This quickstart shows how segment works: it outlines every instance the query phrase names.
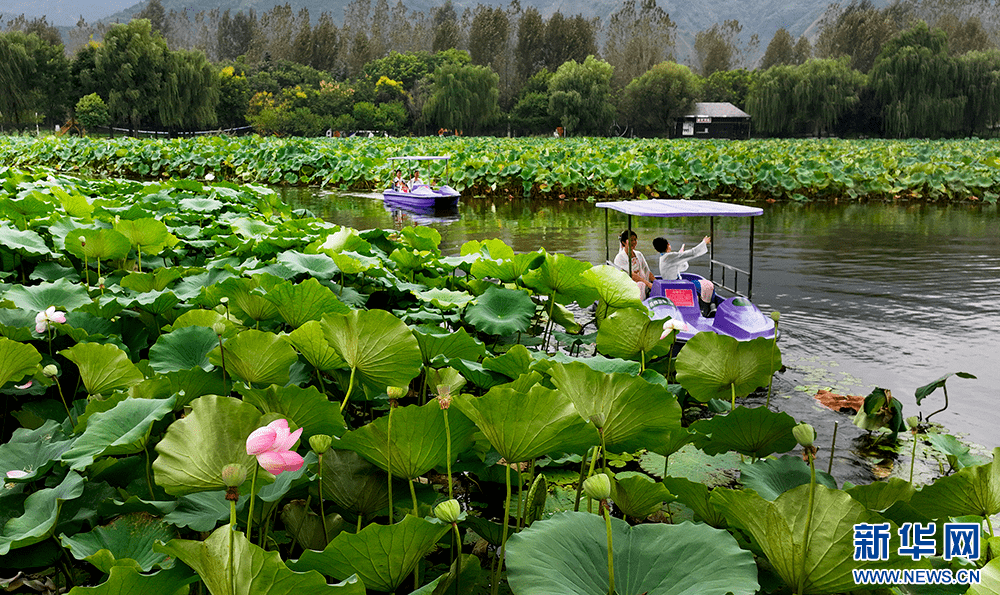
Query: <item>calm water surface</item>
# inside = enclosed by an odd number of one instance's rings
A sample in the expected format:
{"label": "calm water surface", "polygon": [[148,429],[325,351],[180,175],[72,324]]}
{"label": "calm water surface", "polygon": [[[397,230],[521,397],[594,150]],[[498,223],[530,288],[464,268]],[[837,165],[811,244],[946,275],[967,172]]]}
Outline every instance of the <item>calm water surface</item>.
{"label": "calm water surface", "polygon": [[[1000,446],[1000,213],[996,205],[840,204],[780,204],[762,205],[765,214],[756,219],[754,301],[765,311],[781,311],[782,353],[787,369],[784,396],[814,407],[808,397],[821,387],[843,394],[867,395],[875,386],[887,388],[904,404],[904,415],[927,414],[944,406],[944,395],[940,389],[917,406],[913,390],[948,373],[962,371],[977,375],[977,380],[949,378],[949,409],[933,419],[987,447]],[[519,200],[465,199],[454,212],[429,217],[384,208],[380,195],[344,196],[293,191],[285,198],[332,222],[360,229],[428,225],[440,230],[443,252],[456,255],[465,241],[499,237],[519,252],[543,248],[597,264],[605,261],[605,212],[585,202],[534,202]],[[639,246],[655,270],[651,239],[661,234],[675,245],[693,245],[709,232],[707,218],[633,219]],[[747,262],[748,219],[716,219],[716,258],[745,269]],[[625,217],[610,213],[611,235],[625,227]],[[707,275],[707,266],[695,260],[691,271]]]}

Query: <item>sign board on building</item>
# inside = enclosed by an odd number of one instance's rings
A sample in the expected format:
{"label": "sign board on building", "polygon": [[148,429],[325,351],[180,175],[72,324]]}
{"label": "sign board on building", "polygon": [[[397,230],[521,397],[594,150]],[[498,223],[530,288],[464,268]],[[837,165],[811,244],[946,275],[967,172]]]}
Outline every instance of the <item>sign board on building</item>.
{"label": "sign board on building", "polygon": [[710,124],[712,120],[711,117],[703,116],[700,116],[696,117],[696,123],[701,124]]}

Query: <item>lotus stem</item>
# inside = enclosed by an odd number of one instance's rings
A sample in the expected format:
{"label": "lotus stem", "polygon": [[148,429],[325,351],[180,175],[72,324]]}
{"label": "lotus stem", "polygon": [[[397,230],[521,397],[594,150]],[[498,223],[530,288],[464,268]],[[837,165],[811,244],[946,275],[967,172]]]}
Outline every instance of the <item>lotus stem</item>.
{"label": "lotus stem", "polygon": [[839,421],[836,421],[834,429],[831,444],[828,464],[828,468],[827,472],[828,474],[832,473],[832,468],[834,457],[837,434],[838,429],[839,425]]}
{"label": "lotus stem", "polygon": [[236,500],[230,500],[230,519],[229,542],[229,558],[228,562],[229,568],[229,576],[232,593],[237,593],[235,577],[234,556],[234,536],[236,529]]}
{"label": "lotus stem", "polygon": [[[595,446],[595,452],[590,462],[589,470],[587,476],[588,478],[594,474],[596,460],[601,454],[602,446]],[[587,502],[587,508],[588,513],[592,513],[592,500],[588,495]]]}
{"label": "lotus stem", "polygon": [[731,383],[731,411],[735,411],[735,383]]}
{"label": "lotus stem", "polygon": [[805,447],[809,461],[811,473],[809,498],[808,503],[806,523],[804,531],[802,557],[797,595],[804,595],[804,591],[807,574],[806,573],[806,566],[809,547],[810,527],[813,513],[816,483],[816,477],[814,457],[810,447]]}
{"label": "lotus stem", "polygon": [[989,515],[986,515],[986,519],[990,532],[991,537],[994,537],[995,535],[991,520]]}
{"label": "lotus stem", "polygon": [[451,444],[451,440],[448,409],[446,408],[442,409],[444,416],[444,422],[446,434],[446,451],[447,461],[446,459],[447,477],[448,493],[449,499],[453,499],[452,463]]}
{"label": "lotus stem", "polygon": [[224,353],[224,349],[221,334],[217,334],[217,336],[219,343],[221,360],[222,364],[223,390],[227,395],[231,392],[226,389],[226,374]]}
{"label": "lotus stem", "polygon": [[84,261],[85,265],[84,269],[85,275],[85,280],[86,286],[89,290],[89,267],[88,260],[85,253],[84,257]]}
{"label": "lotus stem", "polygon": [[600,505],[603,511],[603,515],[605,520],[607,536],[608,560],[609,586],[609,595],[614,595],[615,591],[613,557],[612,529],[608,507],[606,501],[601,501]]}
{"label": "lotus stem", "polygon": [[249,496],[250,500],[246,533],[246,536],[248,540],[250,539],[252,527],[255,498],[256,488],[255,490],[259,465],[255,464],[252,478],[250,495]]}
{"label": "lotus stem", "polygon": [[137,253],[138,271],[140,272],[142,271],[141,254],[141,244],[137,244]]}
{"label": "lotus stem", "polygon": [[327,522],[325,517],[323,496],[322,493],[323,485],[322,481],[323,461],[323,454],[318,454],[318,486],[319,506],[321,523],[323,530],[323,535],[324,543],[328,538],[329,532],[328,534]]}
{"label": "lotus stem", "polygon": [[311,503],[311,494],[307,495],[302,518],[295,530],[294,536],[296,540],[305,552],[306,547],[301,536],[301,531],[306,519]]}
{"label": "lotus stem", "polygon": [[358,516],[356,528],[356,532],[360,532],[362,528],[364,516],[364,514],[362,513],[358,515]]}
{"label": "lotus stem", "polygon": [[146,460],[146,464],[145,469],[147,485],[150,495],[151,501],[156,499],[154,494],[153,485],[151,474],[151,463],[149,453],[148,444],[143,447]]}
{"label": "lotus stem", "polygon": [[457,555],[456,560],[455,591],[456,595],[460,594],[459,584],[461,576],[461,568],[462,564],[461,560],[462,552],[462,539],[461,534],[456,523],[452,523],[452,526],[456,542]]}
{"label": "lotus stem", "polygon": [[[774,351],[776,347],[776,343],[778,334],[778,321],[775,319],[775,330],[770,353],[770,358],[769,369],[773,369],[773,363]],[[769,377],[768,390],[765,406],[769,407],[770,398],[772,389],[774,373],[772,372]]]}
{"label": "lotus stem", "polygon": [[605,434],[603,426],[599,431],[601,439],[601,453],[604,473],[611,477],[608,467],[606,449],[606,439]]}
{"label": "lotus stem", "polygon": [[509,510],[512,492],[511,487],[511,470],[509,461],[505,461],[506,473],[506,493],[502,536],[500,554],[500,560],[494,578],[491,591],[492,595],[497,595],[499,588],[499,583],[505,557],[505,550],[509,527]]}
{"label": "lotus stem", "polygon": [[582,487],[585,477],[585,473],[587,469],[587,459],[591,449],[587,449],[585,452],[581,461],[579,477],[574,507],[574,512],[578,512],[582,493]]}
{"label": "lotus stem", "polygon": [[644,350],[640,350],[640,373],[644,372],[645,370],[645,352]]}
{"label": "lotus stem", "polygon": [[517,507],[517,515],[516,528],[519,532],[522,526],[523,516],[522,508],[523,504],[523,489],[524,485],[522,473],[520,466],[518,463],[517,475],[519,484],[518,486]]}
{"label": "lotus stem", "polygon": [[419,518],[419,513],[417,500],[414,486],[413,479],[409,479],[409,485],[413,507],[413,515]]}
{"label": "lotus stem", "polygon": [[393,492],[391,465],[391,440],[392,418],[392,414],[394,407],[390,401],[390,407],[388,417],[387,440],[387,449],[386,454],[387,462],[388,490],[389,524],[394,524]]}
{"label": "lotus stem", "polygon": [[348,389],[345,395],[344,399],[340,408],[341,412],[345,409],[349,398],[353,389],[356,370],[356,367],[352,367],[350,376]]}
{"label": "lotus stem", "polygon": [[549,298],[550,306],[546,328],[545,337],[543,344],[543,349],[546,353],[548,349],[548,344],[551,337],[551,330],[553,325],[553,321],[552,317],[554,312],[555,300],[555,291]]}
{"label": "lotus stem", "polygon": [[948,408],[948,396],[947,387],[945,384],[941,384],[944,394],[945,402],[944,407],[929,414],[925,420],[925,422],[929,422],[930,418],[934,415],[938,413],[942,412]]}
{"label": "lotus stem", "polygon": [[664,456],[665,459],[664,464],[663,478],[666,478],[668,474],[669,454]]}
{"label": "lotus stem", "polygon": [[68,417],[74,427],[77,421],[73,419],[73,416],[71,411],[66,400],[57,376],[54,376],[53,379],[56,385],[62,401],[66,410]]}

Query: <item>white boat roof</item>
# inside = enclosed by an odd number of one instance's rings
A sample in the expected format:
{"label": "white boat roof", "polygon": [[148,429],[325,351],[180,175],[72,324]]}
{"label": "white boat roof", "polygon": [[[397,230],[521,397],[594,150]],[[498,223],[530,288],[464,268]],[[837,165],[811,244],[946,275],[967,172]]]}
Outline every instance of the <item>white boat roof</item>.
{"label": "white boat roof", "polygon": [[663,217],[712,216],[743,217],[759,216],[763,214],[763,209],[745,205],[706,200],[672,199],[651,199],[645,200],[602,202],[595,203],[597,208],[605,208],[615,210],[632,216]]}
{"label": "white boat roof", "polygon": [[389,157],[388,160],[416,161],[431,160],[446,160],[450,158],[450,156],[397,156],[393,157]]}

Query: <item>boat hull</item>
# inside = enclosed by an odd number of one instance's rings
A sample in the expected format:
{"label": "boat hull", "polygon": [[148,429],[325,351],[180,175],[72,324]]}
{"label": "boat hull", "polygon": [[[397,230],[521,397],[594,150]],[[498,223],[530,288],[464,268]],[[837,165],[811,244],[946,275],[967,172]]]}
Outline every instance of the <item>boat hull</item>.
{"label": "boat hull", "polygon": [[421,184],[408,193],[389,189],[383,190],[383,198],[386,204],[404,207],[429,209],[448,207],[456,205],[460,196],[459,192],[448,186],[433,188]]}
{"label": "boat hull", "polygon": [[765,316],[756,305],[746,298],[737,296],[726,299],[717,296],[716,307],[714,316],[707,317],[703,315],[693,279],[699,277],[685,273],[683,279],[668,281],[657,280],[650,293],[651,297],[644,302],[651,311],[653,320],[664,320],[668,318],[684,322],[685,328],[677,333],[676,340],[682,344],[699,332],[711,332],[732,337],[740,341],[747,341],[759,338],[774,339],[776,330],[775,323],[769,316]]}

